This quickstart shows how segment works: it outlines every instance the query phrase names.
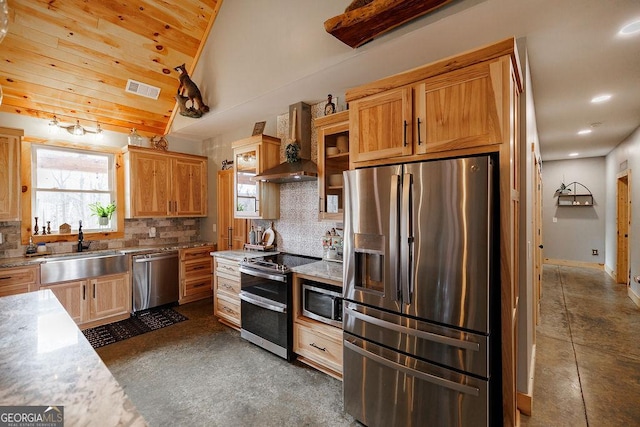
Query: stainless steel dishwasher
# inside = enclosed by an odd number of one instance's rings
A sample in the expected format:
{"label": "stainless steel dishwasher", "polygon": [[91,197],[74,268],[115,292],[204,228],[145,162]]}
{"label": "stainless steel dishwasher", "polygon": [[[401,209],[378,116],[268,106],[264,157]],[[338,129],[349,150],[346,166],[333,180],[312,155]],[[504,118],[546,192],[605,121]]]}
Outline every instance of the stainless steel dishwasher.
{"label": "stainless steel dishwasher", "polygon": [[179,297],[179,265],[178,250],[173,251],[167,251],[132,256],[133,270],[133,312],[139,311],[178,301]]}

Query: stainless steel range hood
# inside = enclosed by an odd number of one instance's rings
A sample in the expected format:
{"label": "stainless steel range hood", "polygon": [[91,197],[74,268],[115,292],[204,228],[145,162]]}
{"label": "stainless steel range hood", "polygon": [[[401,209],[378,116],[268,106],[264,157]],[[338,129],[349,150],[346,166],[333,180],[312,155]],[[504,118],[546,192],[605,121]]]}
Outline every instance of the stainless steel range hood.
{"label": "stainless steel range hood", "polygon": [[291,132],[290,139],[298,142],[300,146],[299,157],[298,161],[290,163],[284,162],[272,168],[266,170],[251,179],[255,181],[259,181],[277,183],[286,183],[317,180],[317,166],[311,159],[311,107],[307,104],[300,102],[289,106],[289,120]]}

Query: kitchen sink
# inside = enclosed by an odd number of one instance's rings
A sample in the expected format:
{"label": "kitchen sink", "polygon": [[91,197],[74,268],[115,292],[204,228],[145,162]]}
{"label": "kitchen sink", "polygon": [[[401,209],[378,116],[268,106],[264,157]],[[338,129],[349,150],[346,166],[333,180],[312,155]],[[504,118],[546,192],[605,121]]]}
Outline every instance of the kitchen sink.
{"label": "kitchen sink", "polygon": [[49,256],[44,258],[44,262],[40,264],[41,276],[41,284],[48,284],[74,280],[80,280],[88,278],[114,274],[126,273],[128,269],[127,256],[114,251],[100,251],[102,252]]}

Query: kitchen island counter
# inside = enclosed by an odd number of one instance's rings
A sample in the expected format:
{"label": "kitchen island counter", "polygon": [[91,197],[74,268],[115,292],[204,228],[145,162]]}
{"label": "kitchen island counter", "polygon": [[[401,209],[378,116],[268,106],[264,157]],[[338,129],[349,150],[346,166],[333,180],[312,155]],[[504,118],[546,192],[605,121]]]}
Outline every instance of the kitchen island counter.
{"label": "kitchen island counter", "polygon": [[343,279],[343,263],[323,260],[320,261],[303,265],[292,268],[293,273],[302,274],[309,276],[313,276],[330,280],[342,283]]}
{"label": "kitchen island counter", "polygon": [[0,390],[0,406],[16,405],[63,406],[65,425],[114,425],[145,426],[146,422],[68,314],[50,290],[43,290],[0,298],[0,376],[2,383]]}

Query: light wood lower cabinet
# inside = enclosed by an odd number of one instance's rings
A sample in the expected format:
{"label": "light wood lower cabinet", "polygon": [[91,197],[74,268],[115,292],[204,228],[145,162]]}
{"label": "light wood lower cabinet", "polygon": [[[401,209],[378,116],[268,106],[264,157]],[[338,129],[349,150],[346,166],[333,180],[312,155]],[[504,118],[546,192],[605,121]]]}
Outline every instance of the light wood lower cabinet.
{"label": "light wood lower cabinet", "polygon": [[211,297],[212,295],[212,284],[213,262],[210,253],[215,250],[213,245],[183,249],[180,250],[180,292],[179,303],[182,304]]}
{"label": "light wood lower cabinet", "polygon": [[39,273],[38,275],[39,266],[24,266],[26,267],[6,268],[0,269],[0,297],[19,294],[33,291],[38,289]]}
{"label": "light wood lower cabinet", "polygon": [[341,287],[343,283],[317,277],[298,274],[294,274],[293,285],[293,352],[298,355],[297,359],[302,362],[338,379],[342,380],[343,360],[342,337],[343,333],[342,329],[307,317],[302,314],[302,296],[301,287],[305,279]]}
{"label": "light wood lower cabinet", "polygon": [[104,276],[91,279],[40,286],[40,289],[50,289],[54,294],[75,322],[83,329],[124,319],[130,317],[131,305],[131,286],[129,273],[114,275]]}
{"label": "light wood lower cabinet", "polygon": [[223,323],[236,329],[240,329],[241,323],[241,317],[239,293],[240,291],[240,278],[239,265],[238,261],[234,261],[214,256],[215,260],[214,289],[214,315]]}

